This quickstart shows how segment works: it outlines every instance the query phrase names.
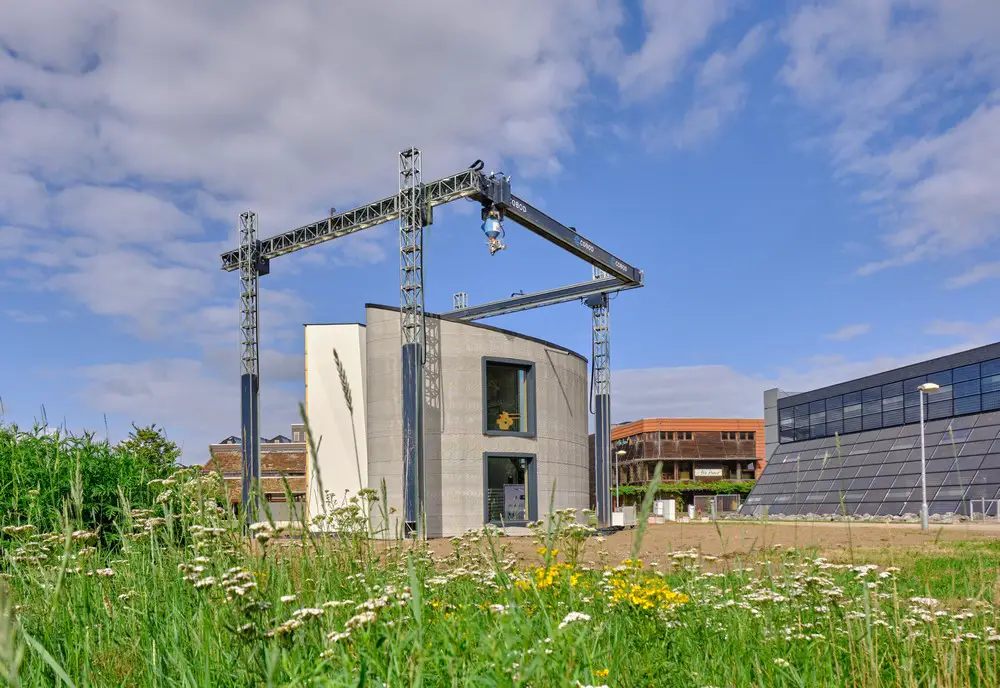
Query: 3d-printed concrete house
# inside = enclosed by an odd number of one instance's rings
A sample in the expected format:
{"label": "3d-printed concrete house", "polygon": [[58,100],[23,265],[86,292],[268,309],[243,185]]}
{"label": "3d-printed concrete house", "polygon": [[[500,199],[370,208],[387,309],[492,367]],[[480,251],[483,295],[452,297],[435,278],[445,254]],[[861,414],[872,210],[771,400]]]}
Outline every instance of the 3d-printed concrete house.
{"label": "3d-printed concrete house", "polygon": [[[424,401],[426,533],[429,537],[451,536],[491,523],[517,529],[545,514],[554,487],[556,509],[570,507],[581,511],[591,507],[588,491],[588,371],[586,358],[561,346],[505,330],[426,315],[426,377]],[[312,434],[321,440],[315,470],[308,468],[306,484],[309,517],[323,513],[325,493],[340,501],[364,487],[386,491],[388,506],[396,509],[392,519],[401,518],[403,502],[401,339],[399,309],[370,305],[366,309],[366,324],[306,324],[306,409]],[[388,525],[396,533],[397,522]]]}

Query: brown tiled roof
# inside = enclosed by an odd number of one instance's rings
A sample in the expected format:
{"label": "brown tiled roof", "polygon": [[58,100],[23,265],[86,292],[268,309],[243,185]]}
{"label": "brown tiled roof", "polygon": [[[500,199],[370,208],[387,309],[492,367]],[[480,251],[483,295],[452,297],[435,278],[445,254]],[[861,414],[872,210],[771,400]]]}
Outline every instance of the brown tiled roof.
{"label": "brown tiled roof", "polygon": [[[281,478],[261,478],[261,487],[264,494],[272,494],[285,495],[285,490],[284,483]],[[240,477],[226,479],[227,489],[229,496],[231,502],[239,502],[242,498],[242,481]],[[306,490],[306,482],[305,477],[290,477],[286,479],[288,483],[288,487],[293,494],[305,494]]]}
{"label": "brown tiled roof", "polygon": [[[287,444],[277,448],[261,446],[261,470],[262,476],[272,473],[288,475],[305,475],[307,463],[307,452],[303,445]],[[238,446],[231,447],[211,447],[212,457],[203,465],[203,470],[210,471],[222,470],[224,476],[240,475],[242,470],[241,451]]]}

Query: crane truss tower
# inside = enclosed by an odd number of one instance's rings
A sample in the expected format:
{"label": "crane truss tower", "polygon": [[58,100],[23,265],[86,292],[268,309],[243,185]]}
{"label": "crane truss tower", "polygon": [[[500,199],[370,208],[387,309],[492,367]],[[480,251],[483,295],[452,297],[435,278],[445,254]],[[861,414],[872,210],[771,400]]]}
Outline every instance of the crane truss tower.
{"label": "crane truss tower", "polygon": [[485,175],[476,166],[426,184],[422,183],[419,149],[411,148],[399,154],[399,194],[325,218],[263,240],[257,238],[257,215],[248,210],[240,215],[240,248],[221,255],[223,271],[240,271],[241,297],[241,401],[243,469],[243,510],[248,523],[256,520],[260,472],[259,364],[259,277],[269,273],[270,259],[398,219],[400,240],[400,302],[402,379],[404,518],[408,532],[422,537],[424,506],[423,433],[425,342],[423,273],[423,229],[432,223],[432,207],[466,197],[501,211],[502,215],[594,266],[594,276],[590,281],[469,307],[466,294],[456,295],[452,311],[443,314],[454,319],[469,321],[580,299],[593,310],[593,378],[596,422],[595,445],[595,474],[598,523],[603,527],[610,525],[610,359],[609,294],[644,286],[643,271],[631,266],[511,193],[509,179],[501,175]]}

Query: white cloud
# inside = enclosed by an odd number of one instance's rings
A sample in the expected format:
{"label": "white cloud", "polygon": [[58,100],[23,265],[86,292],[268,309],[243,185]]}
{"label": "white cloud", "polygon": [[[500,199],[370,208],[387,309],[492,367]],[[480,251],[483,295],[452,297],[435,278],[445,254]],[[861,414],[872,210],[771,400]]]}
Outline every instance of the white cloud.
{"label": "white cloud", "polygon": [[832,333],[825,335],[826,339],[837,341],[845,341],[859,337],[870,332],[871,328],[870,324],[864,323],[859,324],[854,324],[845,326]]}
{"label": "white cloud", "polygon": [[[78,371],[84,383],[79,395],[97,412],[117,415],[126,421],[125,427],[133,421],[138,425],[154,423],[169,430],[170,436],[183,445],[185,463],[204,462],[207,458],[208,445],[232,434],[238,434],[240,425],[240,382],[238,374],[221,377],[199,360],[167,359],[128,363],[102,364],[85,367]],[[297,420],[299,398],[281,386],[269,384],[271,378],[265,377],[261,385],[261,409],[262,435],[288,434],[289,425]]]}
{"label": "white cloud", "polygon": [[799,98],[831,124],[829,146],[840,175],[853,178],[864,191],[861,198],[871,203],[887,230],[883,239],[888,256],[860,266],[861,275],[971,249],[1000,237],[1000,202],[991,190],[1000,168],[1000,103],[994,95],[1000,91],[1000,5],[992,0],[838,0],[805,6],[793,14],[783,34],[791,52],[781,75]]}
{"label": "white cloud", "polygon": [[767,37],[767,30],[764,24],[759,24],[748,31],[736,47],[730,52],[721,51],[715,52],[702,64],[695,81],[694,103],[685,115],[682,122],[672,132],[673,143],[679,147],[689,147],[700,143],[717,132],[728,118],[732,117],[743,105],[750,87],[743,79],[742,72],[749,61],[760,51]]}
{"label": "white cloud", "polygon": [[21,324],[40,324],[48,322],[48,317],[42,313],[31,313],[15,309],[6,310],[6,314],[13,322]]}
{"label": "white cloud", "polygon": [[951,289],[961,288],[973,285],[983,281],[1000,278],[1000,261],[993,262],[981,263],[973,266],[965,272],[954,276],[948,279],[945,283],[946,288]]}
{"label": "white cloud", "polygon": [[671,2],[660,0],[644,0],[643,5],[644,22],[646,31],[642,45],[637,51],[625,57],[618,73],[618,84],[623,93],[634,99],[643,99],[658,93],[673,82],[684,67],[692,54],[708,37],[712,29],[729,16],[733,3],[729,0],[675,0]]}

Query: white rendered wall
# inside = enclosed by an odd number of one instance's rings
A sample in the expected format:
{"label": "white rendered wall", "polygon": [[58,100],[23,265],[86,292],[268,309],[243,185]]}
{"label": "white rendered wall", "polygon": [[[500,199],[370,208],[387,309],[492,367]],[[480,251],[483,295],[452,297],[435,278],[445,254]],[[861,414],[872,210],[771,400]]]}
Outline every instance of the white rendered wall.
{"label": "white rendered wall", "polygon": [[[310,519],[324,513],[324,493],[332,493],[340,504],[348,496],[356,494],[368,481],[366,410],[366,331],[364,326],[356,324],[325,324],[305,326],[305,403],[310,432],[319,448],[314,467],[311,452],[307,471],[308,515]],[[334,357],[334,349],[343,365],[350,390],[353,413],[349,409]]]}

